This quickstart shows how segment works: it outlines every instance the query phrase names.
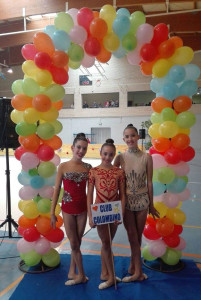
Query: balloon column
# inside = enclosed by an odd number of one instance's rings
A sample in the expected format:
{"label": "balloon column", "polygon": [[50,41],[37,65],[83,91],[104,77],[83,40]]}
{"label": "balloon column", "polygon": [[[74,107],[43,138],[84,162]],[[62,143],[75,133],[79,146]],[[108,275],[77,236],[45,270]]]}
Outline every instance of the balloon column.
{"label": "balloon column", "polygon": [[36,33],[32,44],[27,44],[22,47],[22,54],[26,61],[21,65],[24,73],[24,79],[13,82],[12,87],[13,94],[11,119],[16,123],[16,128],[21,146],[15,152],[15,157],[21,162],[22,170],[18,177],[19,182],[23,185],[19,192],[20,199],[19,208],[23,214],[19,220],[19,233],[24,237],[18,243],[18,249],[21,256],[27,265],[34,266],[42,260],[46,265],[55,266],[59,263],[59,255],[54,248],[62,241],[63,233],[60,228],[62,224],[62,219],[59,215],[61,206],[57,205],[56,212],[58,219],[56,230],[50,228],[50,208],[56,172],[56,168],[60,161],[59,157],[53,152],[61,147],[62,142],[58,135],[62,128],[61,123],[57,120],[65,92],[63,85],[68,82],[68,69],[78,69],[81,65],[86,68],[93,66],[95,59],[102,63],[109,61],[112,55],[118,58],[126,57],[129,64],[134,65],[140,65],[142,73],[146,75],[154,74],[150,86],[157,96],[152,103],[153,112],[150,133],[152,137],[152,153],[154,161],[154,186],[155,204],[161,215],[160,219],[156,222],[149,216],[144,234],[149,241],[143,252],[146,259],[160,257],[167,263],[172,264],[174,259],[169,259],[173,252],[178,259],[185,242],[179,235],[183,229],[181,225],[185,220],[185,215],[179,208],[181,202],[189,197],[189,192],[186,188],[188,168],[187,162],[194,157],[194,150],[190,146],[189,129],[195,122],[195,117],[189,110],[192,102],[190,97],[196,92],[197,86],[195,81],[200,75],[199,69],[195,65],[189,64],[193,57],[193,49],[183,46],[182,40],[177,37],[168,38],[168,27],[164,24],[159,24],[155,27],[146,23],[144,14],[138,10],[131,14],[127,9],[121,8],[116,11],[112,5],[104,5],[98,13],[86,7],[79,9],[72,8],[65,12],[58,13],[53,24],[45,27],[43,32]]}

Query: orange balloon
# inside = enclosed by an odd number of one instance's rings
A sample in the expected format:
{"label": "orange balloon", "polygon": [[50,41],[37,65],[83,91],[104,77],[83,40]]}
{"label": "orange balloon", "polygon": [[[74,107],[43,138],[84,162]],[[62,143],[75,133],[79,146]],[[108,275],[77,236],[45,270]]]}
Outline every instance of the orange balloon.
{"label": "orange balloon", "polygon": [[180,113],[181,112],[183,112],[187,110],[192,106],[192,101],[190,97],[182,95],[184,96],[180,96],[175,99],[173,103],[173,106],[176,111]]}
{"label": "orange balloon", "polygon": [[37,149],[38,149],[40,145],[40,141],[41,141],[37,135],[35,134],[31,135],[25,137],[19,136],[19,138],[18,139],[20,144],[28,151],[33,152],[37,151]]}
{"label": "orange balloon", "polygon": [[16,95],[12,98],[11,103],[12,107],[19,111],[23,111],[28,108],[32,107],[32,98],[27,96],[28,95],[22,94],[18,94]]}
{"label": "orange balloon", "polygon": [[162,236],[167,236],[171,234],[174,230],[174,223],[169,219],[165,217],[160,219],[159,219],[156,224],[156,231]]}
{"label": "orange balloon", "polygon": [[63,225],[63,219],[59,214],[57,217],[56,227],[59,228]]}
{"label": "orange balloon", "polygon": [[51,229],[51,227],[50,218],[45,217],[41,216],[39,216],[36,223],[36,227],[39,233],[43,234],[41,235],[46,235]]}
{"label": "orange balloon", "polygon": [[96,58],[99,62],[104,63],[108,62],[110,60],[111,56],[111,52],[110,52],[104,48],[104,47],[101,42],[101,48],[100,52]]}
{"label": "orange balloon", "polygon": [[62,109],[63,107],[63,100],[59,100],[61,101],[54,102],[53,101],[52,106],[55,107],[58,111]]}
{"label": "orange balloon", "polygon": [[169,39],[169,40],[174,43],[175,49],[179,48],[183,46],[183,41],[180,37],[176,36],[174,36]]}
{"label": "orange balloon", "polygon": [[152,139],[152,144],[157,151],[159,152],[163,152],[167,151],[170,147],[171,143],[169,139],[168,138],[160,137],[156,139]]}
{"label": "orange balloon", "polygon": [[64,67],[68,64],[69,60],[69,58],[67,54],[63,51],[56,50],[53,54],[52,59],[52,63],[57,67],[63,68]]}
{"label": "orange balloon", "polygon": [[26,217],[23,215],[19,218],[18,222],[19,226],[26,228],[28,228],[34,226],[36,224],[37,218],[33,219],[30,219]]}
{"label": "orange balloon", "polygon": [[49,146],[55,150],[57,150],[61,148],[62,144],[62,140],[56,135],[55,135],[50,139],[46,140],[42,140],[43,144],[44,144]]}
{"label": "orange balloon", "polygon": [[55,48],[52,39],[47,34],[42,32],[39,32],[35,34],[33,39],[33,43],[35,47],[39,52],[43,52],[48,53],[51,57],[54,54],[55,50]]}
{"label": "orange balloon", "polygon": [[183,150],[187,148],[190,144],[190,137],[188,135],[180,133],[181,134],[178,134],[171,139],[171,143],[173,147],[178,149]]}
{"label": "orange balloon", "polygon": [[93,14],[94,18],[99,18],[99,12],[97,11],[93,11]]}
{"label": "orange balloon", "polygon": [[32,102],[33,106],[37,111],[41,112],[45,112],[49,110],[51,108],[52,104],[52,103],[49,97],[43,94],[39,94],[34,97],[33,96],[33,100]]}
{"label": "orange balloon", "polygon": [[161,56],[157,56],[153,61],[146,62],[142,62],[141,65],[141,72],[145,75],[152,75],[152,69],[155,63],[160,57]]}
{"label": "orange balloon", "polygon": [[173,55],[175,51],[176,48],[175,47],[174,43],[170,39],[168,40],[167,40],[161,43],[158,48],[158,51],[162,59],[163,58],[167,58]]}
{"label": "orange balloon", "polygon": [[90,30],[91,36],[92,36],[100,40],[102,40],[107,33],[108,28],[107,24],[104,19],[99,18],[95,18],[95,19],[91,21],[90,26]]}
{"label": "orange balloon", "polygon": [[156,112],[159,113],[165,108],[170,107],[168,108],[172,108],[172,101],[165,99],[167,98],[160,97],[156,97],[156,98],[152,100],[151,105],[152,109]]}

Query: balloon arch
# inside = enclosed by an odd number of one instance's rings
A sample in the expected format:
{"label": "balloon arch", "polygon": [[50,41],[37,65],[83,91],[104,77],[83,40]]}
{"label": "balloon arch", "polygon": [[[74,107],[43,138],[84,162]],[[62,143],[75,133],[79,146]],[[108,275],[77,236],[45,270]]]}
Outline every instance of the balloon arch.
{"label": "balloon arch", "polygon": [[181,257],[181,252],[185,247],[185,240],[180,236],[186,217],[180,208],[183,202],[191,197],[187,186],[189,168],[188,161],[194,158],[195,152],[190,145],[190,129],[195,123],[195,115],[188,110],[192,104],[191,96],[197,92],[196,81],[201,73],[197,65],[190,64],[194,54],[192,49],[183,45],[182,39],[176,36],[169,38],[168,26],[162,23],[155,26],[145,23],[145,17],[142,12],[136,11],[130,15],[127,9],[121,8],[117,11],[110,5],[104,5],[98,13],[86,7],[79,10],[72,8],[65,12],[58,13],[54,21],[54,25],[48,25],[43,32],[36,33],[33,39],[33,44],[27,44],[22,47],[22,54],[25,60],[21,67],[24,73],[24,79],[13,82],[12,89],[14,96],[11,103],[14,109],[11,114],[11,119],[16,125],[16,131],[19,136],[20,147],[15,150],[15,157],[21,162],[22,170],[18,177],[19,183],[24,186],[19,190],[19,208],[23,214],[19,219],[19,234],[24,237],[18,241],[17,247],[21,257],[27,266],[33,266],[41,262],[50,267],[56,267],[60,261],[60,257],[56,249],[62,241],[64,234],[60,228],[63,222],[60,212],[60,205],[57,203],[56,212],[58,220],[56,229],[52,229],[50,225],[50,214],[51,198],[53,194],[56,170],[61,158],[54,152],[61,147],[62,142],[58,135],[62,128],[62,124],[57,120],[65,92],[63,85],[68,82],[68,69],[78,69],[81,65],[87,68],[92,67],[96,59],[103,64],[109,61],[112,55],[118,58],[126,57],[130,65],[139,65],[143,74],[152,76],[150,87],[156,95],[151,104],[153,111],[151,118],[152,124],[148,131],[152,139],[152,146],[149,151],[153,158],[154,172],[153,176],[154,196],[154,205],[160,213],[160,218],[155,221],[152,217],[148,216],[144,231],[144,236],[147,243],[142,252],[144,259],[151,261],[160,257],[167,265],[176,265]]}

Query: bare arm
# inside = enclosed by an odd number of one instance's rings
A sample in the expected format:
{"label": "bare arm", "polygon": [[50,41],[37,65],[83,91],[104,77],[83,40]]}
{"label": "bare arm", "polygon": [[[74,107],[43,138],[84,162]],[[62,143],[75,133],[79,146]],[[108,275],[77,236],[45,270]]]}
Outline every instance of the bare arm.
{"label": "bare arm", "polygon": [[158,219],[160,216],[159,212],[155,209],[153,202],[153,185],[152,181],[153,171],[153,161],[151,155],[148,154],[147,165],[147,183],[149,199],[150,202],[149,207],[149,213],[153,216],[154,220],[156,216]]}
{"label": "bare arm", "polygon": [[122,206],[122,214],[124,218],[125,208],[126,199],[125,190],[125,177],[124,180],[120,183],[119,192],[120,197]]}
{"label": "bare arm", "polygon": [[117,155],[115,158],[114,162],[114,166],[119,167],[121,166],[120,161],[120,155]]}
{"label": "bare arm", "polygon": [[55,230],[56,224],[57,219],[55,215],[55,210],[58,200],[60,192],[62,180],[62,174],[63,176],[62,170],[62,166],[61,164],[58,168],[55,184],[54,192],[53,194],[51,208],[51,225]]}
{"label": "bare arm", "polygon": [[89,223],[90,227],[94,228],[95,226],[93,222],[92,221],[91,205],[93,204],[93,197],[94,185],[92,183],[88,183],[87,199],[87,207],[89,219]]}

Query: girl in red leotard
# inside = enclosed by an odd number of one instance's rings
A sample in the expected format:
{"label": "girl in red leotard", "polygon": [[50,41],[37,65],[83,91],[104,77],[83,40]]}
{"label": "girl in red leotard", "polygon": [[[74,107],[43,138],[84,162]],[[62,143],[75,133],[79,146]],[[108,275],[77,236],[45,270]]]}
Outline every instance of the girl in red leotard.
{"label": "girl in red leotard", "polygon": [[[88,145],[88,141],[83,133],[79,133],[76,137],[71,148],[72,150],[73,156],[71,160],[60,164],[57,175],[51,210],[51,226],[55,229],[56,222],[55,209],[58,199],[62,182],[63,182],[64,191],[62,201],[62,211],[65,229],[68,238],[71,246],[71,262],[68,274],[68,279],[65,283],[65,285],[73,285],[81,283],[85,283],[88,279],[85,274],[83,268],[81,251],[80,250],[81,240],[85,229],[87,217],[87,208],[86,185],[89,171],[91,167],[89,164],[82,162],[82,158],[86,155]],[[76,268],[77,266],[78,274],[76,274]]]}
{"label": "girl in red leotard", "polygon": [[[87,200],[88,207],[89,223],[91,227],[95,227],[92,221],[91,206],[93,203],[93,196],[94,186],[96,189],[96,198],[95,203],[102,203],[120,200],[121,198],[122,204],[122,211],[124,214],[125,198],[125,194],[124,190],[125,186],[125,180],[124,171],[121,169],[112,165],[112,161],[116,153],[116,149],[114,145],[114,141],[112,139],[108,139],[102,146],[100,151],[101,159],[101,164],[97,167],[91,169],[89,173],[89,178]],[[115,281],[114,278],[113,261],[108,224],[101,225],[97,225],[98,234],[102,242],[101,255],[101,261],[102,265],[101,272],[101,280],[106,281],[99,285],[99,289],[104,289],[114,285]],[[115,235],[117,229],[118,223],[109,223],[112,240]],[[120,281],[120,279],[116,277],[116,282]]]}

